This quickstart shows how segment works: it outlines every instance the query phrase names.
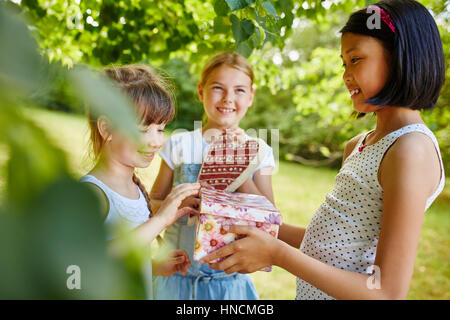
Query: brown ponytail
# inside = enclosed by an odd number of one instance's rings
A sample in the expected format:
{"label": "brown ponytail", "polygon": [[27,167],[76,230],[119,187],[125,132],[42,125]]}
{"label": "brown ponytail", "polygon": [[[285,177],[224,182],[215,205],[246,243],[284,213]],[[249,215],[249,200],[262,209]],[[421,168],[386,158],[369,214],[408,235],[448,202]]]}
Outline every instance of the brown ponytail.
{"label": "brown ponytail", "polygon": [[150,213],[149,218],[153,215],[151,209],[150,197],[144,186],[140,180],[136,175],[137,174],[133,173],[133,179],[132,177],[133,182],[137,185],[143,194],[147,203],[147,207],[148,207]]}
{"label": "brown ponytail", "polygon": [[[149,210],[150,214],[149,213],[149,217],[150,219],[153,215],[151,208],[151,202],[150,197],[144,186],[140,180],[136,175],[137,174],[133,173],[133,181],[139,188],[144,196],[147,203],[147,206]],[[156,238],[158,242],[159,245],[162,245],[163,241],[163,239],[159,234]]]}

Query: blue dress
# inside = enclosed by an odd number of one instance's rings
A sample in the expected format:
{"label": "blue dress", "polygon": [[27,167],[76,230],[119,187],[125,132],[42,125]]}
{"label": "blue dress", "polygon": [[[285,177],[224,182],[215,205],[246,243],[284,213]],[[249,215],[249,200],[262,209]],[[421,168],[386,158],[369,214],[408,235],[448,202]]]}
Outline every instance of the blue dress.
{"label": "blue dress", "polygon": [[[186,216],[177,221],[165,231],[164,239],[171,249],[179,248],[184,250],[189,254],[191,265],[185,277],[178,273],[168,277],[154,276],[153,281],[154,298],[160,300],[241,300],[255,300],[259,298],[254,285],[250,276],[246,274],[235,273],[231,274],[227,274],[223,271],[212,270],[207,264],[201,264],[193,260],[193,255],[195,238],[196,226],[187,226],[188,217]],[[182,164],[174,169],[174,185],[196,182],[202,164]]]}

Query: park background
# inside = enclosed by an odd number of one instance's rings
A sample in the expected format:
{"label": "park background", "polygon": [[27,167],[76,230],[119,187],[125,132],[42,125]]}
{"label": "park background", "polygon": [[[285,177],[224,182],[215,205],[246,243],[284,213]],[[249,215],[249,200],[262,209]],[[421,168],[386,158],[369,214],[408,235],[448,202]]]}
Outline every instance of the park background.
{"label": "park background", "polygon": [[[270,142],[270,129],[279,131],[279,169],[273,177],[275,200],[285,223],[306,225],[332,187],[340,165],[346,140],[374,127],[374,115],[353,115],[350,98],[342,80],[343,67],[340,58],[340,37],[338,32],[352,11],[374,2],[370,1],[215,0],[125,1],[0,1],[0,169],[0,273],[8,276],[0,279],[0,298],[114,298],[125,299],[142,298],[142,278],[135,266],[141,257],[136,249],[121,259],[112,258],[106,252],[103,229],[95,197],[75,182],[92,167],[89,151],[89,133],[83,107],[87,104],[96,111],[112,113],[117,126],[133,134],[131,115],[124,110],[127,101],[106,82],[95,75],[95,71],[104,66],[142,62],[153,66],[173,82],[177,103],[177,117],[168,127],[167,135],[177,128],[193,129],[194,121],[202,119],[203,111],[196,92],[201,67],[214,53],[233,49],[246,56],[254,67],[256,76],[256,95],[254,104],[241,123],[244,129],[268,129]],[[446,188],[425,215],[414,272],[408,299],[450,299],[449,236],[450,189],[447,178]],[[423,113],[425,122],[435,133],[439,141],[446,171],[450,171],[449,89],[447,80],[435,109]],[[252,275],[261,299],[293,299],[295,295],[295,277],[276,266],[271,273],[257,272]],[[450,1],[421,1],[433,14],[438,24],[443,42],[447,71],[450,51],[449,33]],[[83,290],[70,292],[65,286],[69,262],[80,266],[83,273]],[[158,156],[148,169],[137,171],[149,190],[155,178],[161,161]]]}

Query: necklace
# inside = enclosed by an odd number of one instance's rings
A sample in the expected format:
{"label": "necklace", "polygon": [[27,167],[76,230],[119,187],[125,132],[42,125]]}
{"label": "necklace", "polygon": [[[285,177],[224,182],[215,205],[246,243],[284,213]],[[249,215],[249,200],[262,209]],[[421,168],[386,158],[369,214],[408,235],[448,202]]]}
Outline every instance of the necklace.
{"label": "necklace", "polygon": [[358,150],[360,152],[362,152],[363,151],[365,147],[367,147],[366,143],[365,145],[360,146]]}

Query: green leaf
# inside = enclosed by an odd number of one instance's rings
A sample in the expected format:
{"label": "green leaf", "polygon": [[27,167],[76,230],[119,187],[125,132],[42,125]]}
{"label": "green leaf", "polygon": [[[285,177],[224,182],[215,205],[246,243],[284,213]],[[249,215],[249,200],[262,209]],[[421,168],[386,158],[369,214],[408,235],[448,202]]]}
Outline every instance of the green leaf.
{"label": "green leaf", "polygon": [[88,106],[94,114],[98,116],[103,115],[107,117],[111,122],[113,128],[118,130],[137,142],[139,136],[137,126],[139,122],[133,104],[128,97],[116,87],[112,81],[102,76],[94,74],[85,68],[79,67],[72,71],[70,75],[73,79],[74,85],[80,96],[85,98]]}
{"label": "green leaf", "polygon": [[2,106],[0,101],[0,105],[2,109],[0,116],[0,140],[2,144],[5,143],[9,146],[9,155],[7,163],[7,198],[10,204],[17,208],[25,206],[40,190],[51,182],[56,177],[67,171],[64,153],[48,142],[48,138],[41,128],[25,117],[20,106],[7,104]]}
{"label": "green leaf", "polygon": [[262,47],[263,44],[265,39],[265,33],[264,29],[260,26],[258,24],[257,28],[255,28],[254,36],[251,38],[254,38],[257,43],[258,44],[254,46],[256,47]]}
{"label": "green leaf", "polygon": [[226,2],[230,8],[232,12],[243,9],[249,6],[249,4],[244,0],[226,0]]}
{"label": "green leaf", "polygon": [[[0,6],[0,41],[1,45],[0,56],[0,88],[5,89],[5,87],[18,91],[18,89],[29,91],[40,87],[40,75],[42,71],[40,68],[40,58],[38,52],[38,48],[36,43],[30,34],[25,23],[19,19],[1,3]],[[9,89],[3,92],[7,94]]]}
{"label": "green leaf", "polygon": [[225,0],[215,0],[214,5],[214,10],[216,13],[218,17],[220,17],[227,16],[230,10],[230,8],[227,4]]}
{"label": "green leaf", "polygon": [[292,12],[287,12],[286,14],[285,12],[285,17],[282,19],[281,20],[282,25],[285,26],[290,29],[293,23],[294,18],[294,14],[293,16]]}
{"label": "green leaf", "polygon": [[245,19],[241,21],[241,26],[243,29],[247,37],[247,38],[251,36],[254,33],[255,27],[252,21],[250,20]]}
{"label": "green leaf", "polygon": [[287,12],[291,12],[294,6],[293,5],[293,1],[291,0],[280,0],[280,2],[279,4],[283,12],[285,12],[285,15]]}
{"label": "green leaf", "polygon": [[[98,198],[87,185],[64,177],[55,180],[51,185],[41,191],[38,197],[19,215],[14,215],[10,212],[0,213],[0,250],[3,259],[0,265],[0,299],[133,299],[146,297],[142,294],[137,296],[137,288],[130,292],[130,276],[120,264],[107,253],[106,232],[101,216]],[[66,285],[69,275],[66,271],[70,265],[79,266],[81,273],[81,290],[68,290]],[[130,294],[134,290],[136,294]]]}
{"label": "green leaf", "polygon": [[255,27],[252,21],[245,19],[241,21],[233,14],[230,16],[230,20],[232,23],[232,28],[233,34],[235,38],[238,43],[247,40],[254,32]]}
{"label": "green leaf", "polygon": [[222,17],[220,16],[216,16],[214,20],[214,32],[217,33],[228,33],[230,30],[230,26],[227,22],[227,18]]}
{"label": "green leaf", "polygon": [[236,50],[236,51],[243,55],[244,57],[248,58],[251,54],[253,50],[253,48],[251,44],[247,41],[246,41],[238,43]]}
{"label": "green leaf", "polygon": [[243,41],[243,38],[241,26],[239,18],[233,14],[230,15],[230,20],[232,24],[232,27],[233,35],[237,42]]}
{"label": "green leaf", "polygon": [[271,2],[267,1],[262,4],[263,6],[266,10],[268,14],[273,16],[276,17],[277,17],[277,13],[275,8],[273,6]]}

